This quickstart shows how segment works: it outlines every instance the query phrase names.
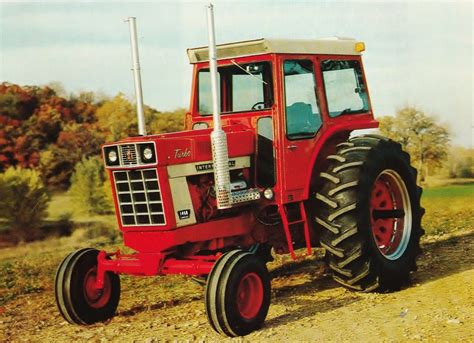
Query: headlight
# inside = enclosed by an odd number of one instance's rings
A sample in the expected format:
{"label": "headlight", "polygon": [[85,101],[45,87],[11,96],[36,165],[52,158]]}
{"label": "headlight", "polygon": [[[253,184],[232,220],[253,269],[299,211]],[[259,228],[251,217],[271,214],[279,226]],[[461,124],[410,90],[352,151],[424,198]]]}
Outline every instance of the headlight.
{"label": "headlight", "polygon": [[153,143],[141,143],[138,145],[139,149],[140,159],[142,164],[149,164],[154,163],[156,162],[156,158],[155,147]]}
{"label": "headlight", "polygon": [[266,188],[263,193],[264,197],[268,200],[269,200],[273,199],[274,195],[274,193],[272,189],[270,188]]}
{"label": "headlight", "polygon": [[145,160],[149,160],[152,159],[153,155],[151,148],[147,147],[143,150],[143,156]]}
{"label": "headlight", "polygon": [[116,162],[118,157],[116,152],[115,150],[111,150],[110,152],[109,150],[108,156],[108,160],[113,163]]}
{"label": "headlight", "polygon": [[120,164],[118,148],[118,146],[106,146],[105,148],[104,146],[103,154],[105,161],[106,166],[111,167],[119,166]]}

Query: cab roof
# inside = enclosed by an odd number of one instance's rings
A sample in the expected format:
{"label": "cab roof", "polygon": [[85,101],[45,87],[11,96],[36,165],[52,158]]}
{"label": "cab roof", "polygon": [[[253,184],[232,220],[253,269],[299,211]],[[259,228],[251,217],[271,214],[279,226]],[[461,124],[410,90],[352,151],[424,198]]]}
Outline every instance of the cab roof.
{"label": "cab roof", "polygon": [[[331,37],[315,40],[299,40],[277,39],[260,39],[236,42],[217,45],[217,59],[233,58],[271,53],[300,54],[324,54],[347,55],[360,55],[363,50],[363,43],[359,42],[352,38]],[[191,64],[208,61],[208,46],[205,47],[191,48],[187,50],[189,60]]]}

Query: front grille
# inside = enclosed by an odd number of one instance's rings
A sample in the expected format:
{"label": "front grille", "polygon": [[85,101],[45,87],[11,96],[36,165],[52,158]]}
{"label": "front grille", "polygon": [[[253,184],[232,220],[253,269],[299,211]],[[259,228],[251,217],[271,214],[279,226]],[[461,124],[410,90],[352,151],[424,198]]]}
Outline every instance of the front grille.
{"label": "front grille", "polygon": [[136,146],[135,144],[127,144],[125,145],[121,145],[120,148],[122,163],[124,166],[128,166],[137,165],[138,163],[137,155]]}
{"label": "front grille", "polygon": [[124,226],[155,225],[165,225],[166,223],[161,192],[157,173],[156,169],[146,169],[142,170],[113,171],[116,192],[122,224]]}

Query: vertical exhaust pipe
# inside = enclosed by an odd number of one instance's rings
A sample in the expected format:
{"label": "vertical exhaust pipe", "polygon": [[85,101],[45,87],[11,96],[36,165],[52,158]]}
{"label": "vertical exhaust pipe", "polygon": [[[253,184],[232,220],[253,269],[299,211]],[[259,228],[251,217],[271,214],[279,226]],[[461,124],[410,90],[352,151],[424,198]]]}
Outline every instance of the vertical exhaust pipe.
{"label": "vertical exhaust pipe", "polygon": [[136,98],[137,115],[138,123],[138,131],[139,135],[144,136],[147,134],[146,132],[144,110],[141,79],[137,38],[136,19],[135,17],[128,17],[125,21],[129,23],[130,35],[131,48],[132,56],[132,69],[134,77],[135,92]]}
{"label": "vertical exhaust pipe", "polygon": [[228,152],[226,134],[222,129],[221,122],[218,95],[217,60],[215,37],[214,17],[213,12],[213,5],[211,3],[207,6],[208,35],[209,43],[209,58],[212,94],[213,116],[213,130],[211,133],[211,141],[214,169],[214,175],[217,205],[218,209],[223,209],[232,207],[228,158]]}

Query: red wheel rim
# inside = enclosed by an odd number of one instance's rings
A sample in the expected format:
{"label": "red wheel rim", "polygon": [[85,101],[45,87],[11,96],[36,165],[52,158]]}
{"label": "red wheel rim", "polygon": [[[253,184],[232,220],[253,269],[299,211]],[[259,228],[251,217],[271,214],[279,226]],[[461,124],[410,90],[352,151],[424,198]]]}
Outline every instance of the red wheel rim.
{"label": "red wheel rim", "polygon": [[86,274],[84,281],[84,287],[83,285],[84,295],[85,299],[89,306],[96,308],[101,308],[107,305],[111,297],[111,284],[110,279],[106,273],[104,280],[104,287],[101,289],[96,288],[97,267],[92,267]]}
{"label": "red wheel rim", "polygon": [[237,304],[238,310],[241,316],[246,319],[251,319],[256,317],[263,303],[263,284],[261,279],[256,273],[252,272],[245,275],[241,280],[238,287],[237,292]]}
{"label": "red wheel rim", "polygon": [[393,260],[398,259],[405,251],[409,241],[411,230],[411,208],[408,193],[405,184],[399,174],[392,170],[384,170],[377,178],[375,182],[371,193],[370,206],[372,233],[378,248],[382,255],[388,259]]}

